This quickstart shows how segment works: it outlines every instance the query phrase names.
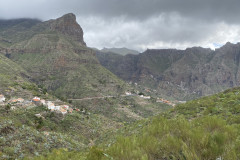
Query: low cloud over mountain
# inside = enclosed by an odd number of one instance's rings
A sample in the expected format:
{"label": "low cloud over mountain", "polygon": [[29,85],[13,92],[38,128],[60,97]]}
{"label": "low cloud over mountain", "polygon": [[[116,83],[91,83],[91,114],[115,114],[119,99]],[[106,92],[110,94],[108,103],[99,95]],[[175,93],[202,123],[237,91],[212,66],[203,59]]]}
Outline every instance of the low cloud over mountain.
{"label": "low cloud over mountain", "polygon": [[84,38],[89,46],[101,48],[106,47],[126,47],[142,51],[148,48],[184,48],[197,45],[200,46],[214,48],[220,46],[228,41],[237,42],[240,31],[240,20],[236,18],[240,11],[238,8],[240,2],[236,0],[222,0],[224,1],[212,0],[209,1],[205,0],[201,1],[183,0],[182,1],[174,0],[167,1],[161,0],[131,0],[127,1],[117,0],[107,0],[103,1],[95,0],[84,1],[72,0],[68,1],[58,0],[50,0],[52,1],[40,0],[32,1],[28,0],[24,0],[20,2],[10,0],[1,2],[0,11],[0,18],[4,19],[25,17],[30,18],[36,18],[46,20],[50,18],[55,18],[65,13],[74,12],[77,16],[77,20],[83,28],[85,32]]}

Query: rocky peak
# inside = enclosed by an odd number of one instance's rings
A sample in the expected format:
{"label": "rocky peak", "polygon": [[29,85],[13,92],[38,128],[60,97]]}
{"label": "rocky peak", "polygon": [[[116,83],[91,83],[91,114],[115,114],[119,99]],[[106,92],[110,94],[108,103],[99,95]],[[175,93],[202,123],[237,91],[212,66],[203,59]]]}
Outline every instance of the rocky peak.
{"label": "rocky peak", "polygon": [[231,42],[228,42],[224,45],[228,46],[233,45]]}
{"label": "rocky peak", "polygon": [[220,49],[224,49],[231,48],[235,46],[235,44],[228,42],[226,44],[219,48]]}
{"label": "rocky peak", "polygon": [[202,54],[200,53],[204,54],[212,52],[212,51],[214,51],[209,48],[196,47],[192,47],[190,48],[186,48],[185,52],[186,50],[186,53],[199,53]]}
{"label": "rocky peak", "polygon": [[83,31],[81,27],[77,22],[76,20],[76,16],[74,14],[70,13],[65,15],[55,20],[51,21],[50,25],[50,29],[61,33],[67,36],[69,36],[75,40],[79,42],[83,45],[86,46],[86,44],[83,39]]}

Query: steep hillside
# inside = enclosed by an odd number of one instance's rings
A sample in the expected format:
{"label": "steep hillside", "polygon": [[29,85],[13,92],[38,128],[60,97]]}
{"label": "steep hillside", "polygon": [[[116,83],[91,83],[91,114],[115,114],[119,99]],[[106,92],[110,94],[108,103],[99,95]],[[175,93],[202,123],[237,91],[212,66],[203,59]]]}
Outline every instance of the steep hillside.
{"label": "steep hillside", "polygon": [[98,52],[97,56],[101,64],[124,80],[131,82],[137,83],[136,85],[143,90],[151,90],[151,93],[160,96],[170,97],[181,100],[187,100],[206,95],[213,94],[232,87],[239,85],[239,65],[240,43],[236,44],[227,43],[227,44],[220,48],[215,50],[215,51],[198,47],[189,48],[185,50],[168,49],[154,50],[148,50],[136,56],[131,55],[123,56]]}
{"label": "steep hillside", "polygon": [[[87,47],[83,39],[83,32],[81,27],[76,21],[76,16],[72,14],[68,14],[55,20],[51,20],[44,22],[29,20],[22,22],[18,20],[14,23],[10,21],[7,28],[2,27],[4,31],[0,32],[0,36],[11,43],[7,45],[2,45],[0,52],[5,55],[24,68],[38,85],[42,85],[46,87],[48,91],[57,96],[63,98],[78,98],[102,95],[116,95],[124,92],[124,82],[120,80],[113,74],[99,64],[99,62],[94,53],[91,49]],[[25,26],[26,23],[30,25]]]}
{"label": "steep hillside", "polygon": [[96,55],[101,64],[124,80],[131,81],[133,78],[134,80],[134,75],[138,68],[137,69],[138,56],[134,55],[130,55],[122,56],[118,54],[110,53],[105,53],[97,51],[97,53]]}
{"label": "steep hillside", "polygon": [[30,77],[26,71],[21,67],[15,63],[10,60],[6,57],[2,55],[0,55],[0,94],[4,94],[8,98],[19,96],[20,96],[23,98],[27,97],[28,98],[33,97],[33,95],[40,95],[37,85],[33,84],[29,78],[31,78]]}

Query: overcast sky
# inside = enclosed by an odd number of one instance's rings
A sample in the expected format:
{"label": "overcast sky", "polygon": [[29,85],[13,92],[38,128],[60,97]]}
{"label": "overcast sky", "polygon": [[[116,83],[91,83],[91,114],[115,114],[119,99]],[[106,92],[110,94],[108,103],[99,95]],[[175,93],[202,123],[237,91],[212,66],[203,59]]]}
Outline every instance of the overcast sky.
{"label": "overcast sky", "polygon": [[0,0],[0,19],[23,18],[37,18],[42,20],[46,20],[56,18],[68,13],[73,13],[77,16],[77,20],[84,30],[84,38],[88,46],[95,47],[100,49],[104,47],[125,47],[142,51],[148,48],[175,48],[184,49],[187,47],[198,46],[214,48],[222,45],[229,41],[235,43],[239,41],[240,29],[240,0]]}

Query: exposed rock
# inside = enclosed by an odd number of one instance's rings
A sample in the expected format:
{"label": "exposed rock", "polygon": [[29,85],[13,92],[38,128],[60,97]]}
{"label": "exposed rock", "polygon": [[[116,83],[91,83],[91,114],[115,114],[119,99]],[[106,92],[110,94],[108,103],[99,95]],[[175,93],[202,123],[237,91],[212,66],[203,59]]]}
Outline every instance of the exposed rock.
{"label": "exposed rock", "polygon": [[86,44],[83,39],[83,31],[81,27],[77,22],[76,20],[76,16],[74,14],[70,13],[69,13],[55,20],[51,20],[50,27],[51,30],[57,31],[63,34],[71,37],[75,40],[79,42],[83,45],[86,46]]}

